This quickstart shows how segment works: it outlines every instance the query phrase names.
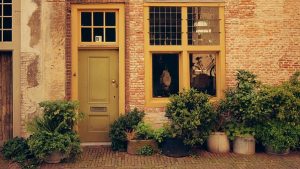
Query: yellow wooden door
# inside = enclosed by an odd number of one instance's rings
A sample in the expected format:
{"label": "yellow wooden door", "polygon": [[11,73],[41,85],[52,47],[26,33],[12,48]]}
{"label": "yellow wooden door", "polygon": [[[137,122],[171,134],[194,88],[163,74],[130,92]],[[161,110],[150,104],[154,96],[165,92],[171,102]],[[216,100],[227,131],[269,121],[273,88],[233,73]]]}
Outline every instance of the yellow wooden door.
{"label": "yellow wooden door", "polygon": [[118,51],[114,50],[79,50],[78,69],[78,76],[80,111],[85,114],[84,120],[80,122],[79,127],[79,134],[82,142],[105,142],[109,141],[108,131],[109,132],[110,125],[118,116]]}

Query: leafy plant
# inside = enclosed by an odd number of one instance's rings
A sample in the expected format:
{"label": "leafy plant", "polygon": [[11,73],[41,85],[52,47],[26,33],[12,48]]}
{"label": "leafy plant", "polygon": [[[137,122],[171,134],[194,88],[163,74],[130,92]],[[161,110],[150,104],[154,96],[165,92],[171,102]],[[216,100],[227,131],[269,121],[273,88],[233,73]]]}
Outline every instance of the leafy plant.
{"label": "leafy plant", "polygon": [[109,133],[109,137],[111,138],[112,144],[112,149],[115,151],[125,151],[127,147],[127,137],[126,133],[127,131],[131,132],[138,123],[141,122],[144,116],[144,112],[140,111],[136,108],[130,112],[126,113],[126,114],[121,116],[111,125]]}
{"label": "leafy plant", "polygon": [[170,102],[167,106],[166,111],[166,116],[171,120],[170,129],[173,136],[183,140],[186,145],[192,146],[198,144],[203,144],[207,138],[212,129],[213,121],[216,115],[212,106],[209,100],[209,95],[202,93],[200,93],[194,89],[182,92],[177,95],[170,96]]}
{"label": "leafy plant", "polygon": [[226,127],[226,133],[228,137],[230,140],[234,140],[236,136],[246,137],[247,136],[255,136],[255,129],[252,127],[246,127],[243,125],[242,125],[235,123],[229,123]]}
{"label": "leafy plant", "polygon": [[237,84],[235,88],[230,89],[225,92],[225,99],[220,102],[219,111],[228,114],[230,119],[228,120],[227,127],[228,131],[227,132],[231,137],[231,138],[237,135],[254,135],[254,128],[258,123],[260,112],[257,106],[258,96],[256,88],[257,89],[260,83],[256,80],[256,76],[250,72],[243,70],[239,70],[236,76]]}
{"label": "leafy plant", "polygon": [[296,126],[292,125],[282,122],[274,120],[273,121],[267,122],[263,125],[258,127],[257,134],[261,141],[263,145],[271,147],[275,152],[280,152],[285,150],[289,148],[293,148],[296,147],[300,137],[300,125]]}
{"label": "leafy plant", "polygon": [[39,163],[39,160],[35,158],[33,154],[29,149],[29,147],[26,139],[20,137],[16,137],[12,139],[5,142],[3,146],[2,153],[5,159],[14,161],[18,163],[23,169],[28,168],[36,168],[38,163]]}
{"label": "leafy plant", "polygon": [[164,141],[168,138],[171,138],[172,136],[171,130],[169,125],[164,125],[163,127],[156,130],[155,129],[155,133],[154,135],[155,139],[158,143],[162,143]]}
{"label": "leafy plant", "polygon": [[134,128],[134,129],[136,137],[135,139],[140,140],[145,140],[154,139],[155,135],[155,130],[152,129],[150,125],[143,122],[141,122],[135,127]]}
{"label": "leafy plant", "polygon": [[140,150],[139,148],[138,153],[139,155],[150,156],[154,154],[154,151],[152,147],[148,145],[145,145],[147,146],[143,146]]}

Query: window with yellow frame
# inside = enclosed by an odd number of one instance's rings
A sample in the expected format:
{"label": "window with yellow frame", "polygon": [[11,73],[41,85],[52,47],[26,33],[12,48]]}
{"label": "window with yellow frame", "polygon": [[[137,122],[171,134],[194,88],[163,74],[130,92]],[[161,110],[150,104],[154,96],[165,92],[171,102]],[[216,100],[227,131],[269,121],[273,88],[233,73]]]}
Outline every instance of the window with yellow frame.
{"label": "window with yellow frame", "polygon": [[145,18],[145,42],[146,90],[146,104],[149,106],[165,106],[170,95],[175,94],[185,89],[194,88],[199,91],[204,92],[210,95],[215,99],[221,97],[225,86],[225,60],[224,27],[224,4],[220,3],[146,3],[144,12]]}

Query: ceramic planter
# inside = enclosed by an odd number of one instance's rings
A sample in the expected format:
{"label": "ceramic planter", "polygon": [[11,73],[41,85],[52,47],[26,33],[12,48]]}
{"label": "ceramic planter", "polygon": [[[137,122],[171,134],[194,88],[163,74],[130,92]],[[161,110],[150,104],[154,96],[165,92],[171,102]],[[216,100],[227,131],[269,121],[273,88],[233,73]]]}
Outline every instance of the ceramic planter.
{"label": "ceramic planter", "polygon": [[233,152],[239,154],[251,155],[255,153],[255,138],[252,136],[236,136],[234,141],[233,144]]}
{"label": "ceramic planter", "polygon": [[290,148],[288,148],[284,150],[277,152],[279,151],[272,150],[274,149],[270,146],[266,146],[266,153],[272,155],[285,155],[289,154],[290,150]]}
{"label": "ceramic planter", "polygon": [[154,152],[158,152],[158,146],[155,140],[129,140],[128,142],[127,149],[127,153],[134,155],[137,155],[140,149],[144,147],[145,146],[151,146],[153,148]]}
{"label": "ceramic planter", "polygon": [[190,147],[184,144],[183,141],[183,140],[176,138],[167,138],[162,144],[162,153],[167,156],[172,157],[184,157],[189,155],[190,153]]}
{"label": "ceramic planter", "polygon": [[65,157],[63,153],[59,152],[54,152],[52,153],[45,158],[44,161],[47,163],[53,164],[60,163],[63,158],[64,160],[64,156]]}
{"label": "ceramic planter", "polygon": [[212,133],[211,133],[208,139],[207,144],[208,150],[213,153],[228,153],[230,151],[230,147],[229,140],[225,132],[214,132]]}

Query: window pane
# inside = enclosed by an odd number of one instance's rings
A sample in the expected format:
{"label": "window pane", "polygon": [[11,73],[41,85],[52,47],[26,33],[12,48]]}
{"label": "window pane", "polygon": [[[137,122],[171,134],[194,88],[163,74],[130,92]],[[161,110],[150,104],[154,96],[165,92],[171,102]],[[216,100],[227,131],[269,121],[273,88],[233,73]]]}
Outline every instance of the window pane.
{"label": "window pane", "polygon": [[4,4],[3,7],[4,8],[3,11],[3,16],[12,16],[12,5],[8,4]]}
{"label": "window pane", "polygon": [[95,12],[93,13],[94,17],[93,15],[94,19],[93,17],[94,21],[94,26],[103,26],[103,12]]}
{"label": "window pane", "polygon": [[199,91],[204,92],[210,95],[215,96],[216,94],[216,59],[217,53],[193,53],[195,54],[190,54],[190,87],[193,88],[197,89]]}
{"label": "window pane", "polygon": [[12,31],[10,30],[3,30],[3,41],[12,41]]}
{"label": "window pane", "polygon": [[2,1],[5,3],[12,3],[12,0],[6,0]]}
{"label": "window pane", "polygon": [[94,41],[97,42],[103,42],[104,40],[103,28],[94,28]]}
{"label": "window pane", "polygon": [[[0,4],[0,18],[2,16],[2,4]],[[0,20],[1,20],[2,19],[0,19]]]}
{"label": "window pane", "polygon": [[3,18],[3,28],[7,29],[11,29],[12,27],[12,18],[10,17],[8,18]]}
{"label": "window pane", "polygon": [[219,12],[219,8],[217,7],[188,7],[188,44],[191,45],[219,45],[220,43],[220,27]]}
{"label": "window pane", "polygon": [[150,17],[149,21],[150,27],[150,44],[153,45],[181,45],[181,23],[182,25],[181,18],[181,8],[179,7],[150,7]]}
{"label": "window pane", "polygon": [[105,38],[106,40],[104,41],[109,42],[115,42],[116,40],[116,29],[114,28],[106,28]]}
{"label": "window pane", "polygon": [[92,40],[91,28],[82,28],[81,31],[81,41],[84,42],[91,42]]}
{"label": "window pane", "polygon": [[2,30],[0,30],[0,43],[2,40]]}
{"label": "window pane", "polygon": [[106,12],[105,15],[106,26],[115,26],[116,24],[115,13],[113,12]]}
{"label": "window pane", "polygon": [[168,97],[173,94],[177,94],[179,90],[179,54],[153,54],[152,57],[152,75],[153,93],[153,97]]}
{"label": "window pane", "polygon": [[81,15],[81,25],[84,26],[91,26],[91,12],[82,12]]}
{"label": "window pane", "polygon": [[2,29],[2,18],[0,16],[0,29]]}

